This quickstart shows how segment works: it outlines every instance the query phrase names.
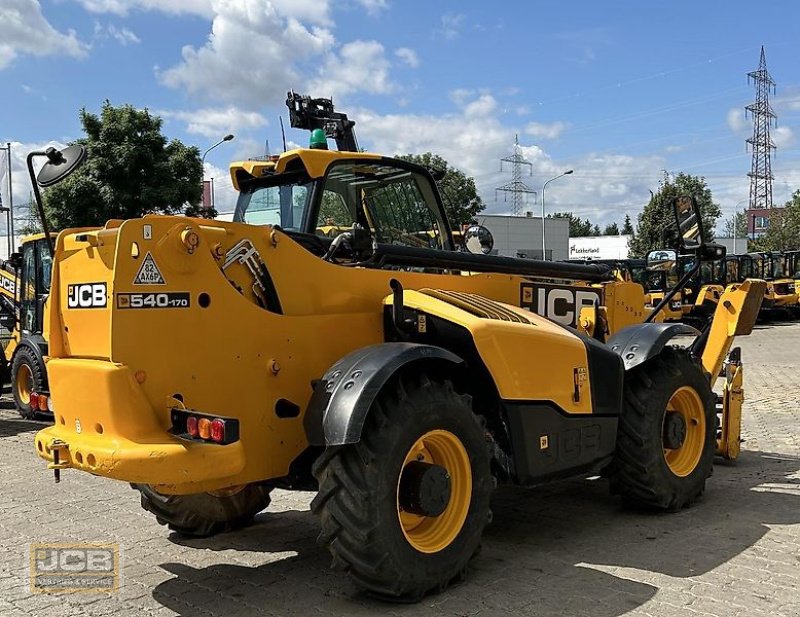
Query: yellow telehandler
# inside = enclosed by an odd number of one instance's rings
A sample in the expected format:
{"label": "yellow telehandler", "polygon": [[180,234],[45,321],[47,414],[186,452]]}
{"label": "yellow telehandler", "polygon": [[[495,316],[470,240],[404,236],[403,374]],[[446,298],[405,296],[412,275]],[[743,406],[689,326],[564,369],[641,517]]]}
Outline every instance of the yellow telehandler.
{"label": "yellow telehandler", "polygon": [[[723,423],[719,437],[712,385],[720,374],[734,336],[750,333],[764,285],[750,280],[723,297],[713,322],[701,333],[685,324],[642,323],[642,286],[617,280],[607,267],[488,256],[489,230],[473,228],[464,234],[465,246],[478,254],[457,250],[434,179],[423,166],[357,150],[351,122],[324,100],[289,94],[291,124],[312,129],[311,148],[288,151],[270,160],[233,164],[231,176],[240,194],[233,223],[157,215],[108,223],[102,229],[61,232],[54,255],[49,375],[56,424],[37,433],[34,446],[57,475],[69,468],[135,484],[145,508],[180,534],[205,535],[245,525],[268,504],[272,487],[317,491],[311,507],[322,523],[319,541],[357,586],[382,598],[414,601],[464,575],[491,518],[490,497],[498,482],[528,486],[568,476],[601,472],[626,503],[672,512],[690,505],[703,493],[715,452],[739,427]],[[675,202],[682,254],[719,254],[719,248],[703,244],[700,214],[692,199]],[[576,321],[575,329],[521,307],[538,303]],[[333,237],[321,232],[336,207],[351,225]],[[689,348],[671,345],[679,334],[696,337]],[[604,305],[582,298],[601,285]],[[328,151],[326,136],[336,139],[341,151]],[[638,293],[639,305],[624,303],[628,293]]]}

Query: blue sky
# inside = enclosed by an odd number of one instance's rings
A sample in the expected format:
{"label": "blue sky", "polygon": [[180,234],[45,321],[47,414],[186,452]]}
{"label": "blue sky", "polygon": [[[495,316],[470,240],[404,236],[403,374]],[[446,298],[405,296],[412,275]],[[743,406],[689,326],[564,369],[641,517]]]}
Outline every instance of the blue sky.
{"label": "blue sky", "polygon": [[[534,172],[523,180],[536,190],[549,178],[571,167],[576,173],[548,186],[547,211],[570,210],[603,225],[639,211],[666,171],[704,175],[727,216],[747,198],[750,160],[744,141],[753,128],[742,109],[754,96],[745,73],[757,67],[760,47],[765,45],[769,69],[779,86],[772,103],[777,112],[774,200],[782,203],[800,184],[798,43],[796,34],[800,5],[792,0],[770,1],[763,23],[756,23],[752,4],[737,0],[697,2],[587,1],[487,2],[367,0],[0,0],[0,142],[13,141],[15,200],[28,198],[22,164],[25,152],[53,140],[62,144],[81,135],[78,109],[98,110],[104,99],[146,107],[165,118],[165,133],[204,149],[229,131],[237,138],[209,153],[205,172],[216,179],[218,208],[224,210],[234,198],[225,170],[231,159],[263,154],[267,138],[275,151],[280,143],[279,117],[287,88],[319,96],[334,96],[338,107],[356,120],[360,145],[386,153],[435,151],[474,176],[490,212],[507,212],[511,206],[493,188],[511,180],[509,172],[499,173],[499,158],[510,154],[516,133]],[[289,131],[289,140],[304,144],[305,135]],[[541,205],[532,201],[527,207],[537,213]]]}

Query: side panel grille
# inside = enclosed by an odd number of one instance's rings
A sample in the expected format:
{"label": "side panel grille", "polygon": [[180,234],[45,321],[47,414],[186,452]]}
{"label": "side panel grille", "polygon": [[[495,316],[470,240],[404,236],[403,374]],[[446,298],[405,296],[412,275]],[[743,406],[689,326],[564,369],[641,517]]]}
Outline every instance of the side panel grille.
{"label": "side panel grille", "polygon": [[420,292],[450,304],[480,318],[499,320],[503,321],[530,324],[529,320],[513,311],[498,303],[478,295],[461,292],[432,289],[421,289]]}

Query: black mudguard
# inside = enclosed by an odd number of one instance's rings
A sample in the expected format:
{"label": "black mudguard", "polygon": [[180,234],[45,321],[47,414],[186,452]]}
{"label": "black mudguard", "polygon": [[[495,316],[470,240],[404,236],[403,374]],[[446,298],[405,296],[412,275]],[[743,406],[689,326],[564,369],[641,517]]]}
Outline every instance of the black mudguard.
{"label": "black mudguard", "polygon": [[309,444],[313,446],[330,446],[358,443],[370,407],[383,386],[401,368],[416,362],[443,362],[452,366],[463,364],[463,360],[448,350],[437,346],[409,343],[382,343],[356,350],[336,362],[314,386],[314,391],[304,418],[304,426]]}
{"label": "black mudguard", "polygon": [[624,328],[611,337],[606,344],[621,357],[626,371],[631,369],[654,357],[663,350],[670,340],[679,335],[699,336],[700,332],[696,329],[683,323],[642,323]]}

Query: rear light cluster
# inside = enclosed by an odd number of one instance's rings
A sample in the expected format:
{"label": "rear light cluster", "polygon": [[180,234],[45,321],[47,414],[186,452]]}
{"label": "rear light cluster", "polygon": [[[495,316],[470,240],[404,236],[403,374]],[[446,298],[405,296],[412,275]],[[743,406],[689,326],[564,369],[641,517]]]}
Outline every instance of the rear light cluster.
{"label": "rear light cluster", "polygon": [[220,444],[228,444],[237,441],[239,437],[239,431],[238,420],[234,419],[209,416],[181,409],[173,409],[171,413],[172,425],[171,433],[181,438]]}
{"label": "rear light cluster", "polygon": [[48,395],[34,392],[31,392],[29,402],[32,411],[45,412],[52,412],[52,405]]}

